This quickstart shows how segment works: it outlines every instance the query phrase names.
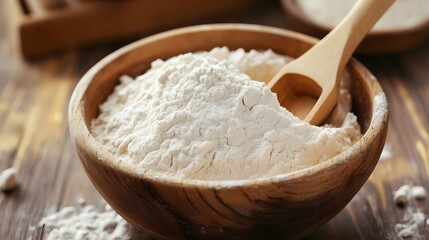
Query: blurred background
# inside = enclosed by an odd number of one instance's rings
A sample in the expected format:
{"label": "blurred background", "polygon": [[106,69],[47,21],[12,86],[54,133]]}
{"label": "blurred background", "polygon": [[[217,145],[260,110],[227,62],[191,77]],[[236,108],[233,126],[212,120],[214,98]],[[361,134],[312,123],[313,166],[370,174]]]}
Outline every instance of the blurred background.
{"label": "blurred background", "polygon": [[[125,45],[146,36],[167,30],[190,25],[214,23],[251,23],[291,29],[322,38],[353,4],[354,0],[341,1],[303,0],[131,0],[0,0],[0,171],[10,167],[17,169],[20,188],[0,196],[0,239],[15,239],[42,238],[44,233],[34,228],[46,213],[70,205],[77,205],[76,197],[84,197],[87,203],[101,206],[101,198],[84,173],[69,137],[67,121],[67,107],[72,91],[82,75],[104,56]],[[385,149],[378,165],[367,183],[343,211],[307,239],[397,239],[395,224],[403,221],[404,211],[394,206],[391,193],[403,184],[421,185],[429,190],[429,40],[429,0],[399,1],[399,5],[388,22],[369,34],[358,50],[356,57],[376,75],[386,93],[390,106],[390,127]],[[416,207],[428,213],[429,201],[415,203]],[[418,239],[428,239],[427,230],[423,229]]]}

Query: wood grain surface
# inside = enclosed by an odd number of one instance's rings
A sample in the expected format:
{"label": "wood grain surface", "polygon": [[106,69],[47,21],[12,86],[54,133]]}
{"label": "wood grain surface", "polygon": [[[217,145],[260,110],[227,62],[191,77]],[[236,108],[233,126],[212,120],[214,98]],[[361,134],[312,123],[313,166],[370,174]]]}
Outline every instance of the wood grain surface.
{"label": "wood grain surface", "polygon": [[[71,51],[31,62],[23,61],[2,6],[3,0],[0,5],[0,170],[13,166],[18,169],[20,186],[17,190],[6,194],[0,193],[0,239],[16,239],[41,238],[43,232],[39,229],[29,232],[29,226],[35,226],[46,213],[70,205],[77,205],[77,196],[86,197],[87,203],[101,206],[101,198],[85,174],[70,139],[67,122],[67,108],[69,99],[74,87],[81,76],[102,57],[125,44],[125,42]],[[404,183],[411,183],[424,186],[429,191],[429,107],[429,41],[416,48],[400,54],[359,59],[371,69],[381,83],[387,95],[390,106],[390,125],[386,144],[391,150],[391,155],[380,161],[369,180],[343,211],[307,239],[396,239],[394,225],[402,221],[404,210],[396,207],[392,200],[392,192]],[[210,20],[211,21],[259,23],[276,26],[285,26],[280,6],[274,6],[255,13],[244,13],[233,18]],[[422,210],[429,214],[429,200],[418,204]],[[424,229],[421,239],[427,239],[429,235]]]}

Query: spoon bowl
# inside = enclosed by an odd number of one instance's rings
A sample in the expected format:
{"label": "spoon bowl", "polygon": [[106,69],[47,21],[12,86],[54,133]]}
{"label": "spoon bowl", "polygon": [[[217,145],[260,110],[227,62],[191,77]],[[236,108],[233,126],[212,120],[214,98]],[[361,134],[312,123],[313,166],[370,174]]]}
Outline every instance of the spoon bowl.
{"label": "spoon bowl", "polygon": [[386,101],[382,89],[371,73],[363,66],[355,60],[351,60],[347,68],[352,81],[351,92],[353,103],[353,112],[357,115],[363,135],[353,146],[335,157],[317,165],[291,173],[262,178],[232,181],[210,181],[183,179],[165,176],[161,174],[138,174],[133,167],[121,162],[91,135],[91,122],[99,113],[99,105],[105,101],[119,82],[118,78],[125,73],[134,78],[150,68],[150,63],[158,58],[166,59],[182,53],[209,50],[218,46],[226,46],[232,49],[271,49],[280,54],[297,57],[304,53],[316,43],[316,39],[297,33],[281,29],[254,25],[232,24],[219,24],[190,27],[166,32],[143,39],[122,48],[104,58],[85,74],[75,88],[69,105],[69,123],[71,135],[84,169],[98,191],[115,210],[128,221],[151,236],[164,239],[296,239],[309,234],[334,216],[345,207],[366,181],[374,168],[382,151],[386,135],[388,115]]}
{"label": "spoon bowl", "polygon": [[396,0],[359,0],[339,25],[334,28],[331,32],[307,52],[294,61],[284,66],[268,85],[272,91],[278,94],[279,102],[296,116],[305,121],[315,125],[320,125],[333,109],[336,104],[340,86],[340,77],[344,69],[352,54],[364,37],[378,20]]}

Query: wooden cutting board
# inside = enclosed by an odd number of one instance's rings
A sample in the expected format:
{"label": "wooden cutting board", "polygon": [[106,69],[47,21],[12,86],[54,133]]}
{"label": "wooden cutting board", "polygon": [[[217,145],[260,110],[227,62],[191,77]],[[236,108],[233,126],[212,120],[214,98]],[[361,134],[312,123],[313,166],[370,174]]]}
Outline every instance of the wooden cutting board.
{"label": "wooden cutting board", "polygon": [[236,0],[232,1],[224,0],[219,1],[215,0],[161,0],[37,0],[9,0],[5,1],[8,18],[13,22],[14,28],[17,32],[22,52],[25,57],[33,57],[60,50],[91,44],[150,33],[187,24],[192,24],[196,20],[219,16],[245,9],[264,2],[260,0]]}

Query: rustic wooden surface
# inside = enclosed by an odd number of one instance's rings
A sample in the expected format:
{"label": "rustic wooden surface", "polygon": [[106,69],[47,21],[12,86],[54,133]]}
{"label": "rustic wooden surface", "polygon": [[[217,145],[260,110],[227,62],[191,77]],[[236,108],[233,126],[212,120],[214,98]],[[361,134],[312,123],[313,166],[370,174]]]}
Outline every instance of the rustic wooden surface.
{"label": "rustic wooden surface", "polygon": [[[17,190],[6,194],[0,193],[0,239],[27,239],[41,233],[29,231],[29,226],[36,226],[39,220],[48,212],[69,205],[77,205],[77,196],[84,196],[88,203],[101,206],[101,198],[87,178],[78,159],[69,137],[66,114],[69,99],[75,85],[82,74],[100,59],[126,42],[70,51],[31,62],[23,61],[5,15],[0,1],[0,170],[13,166],[18,169],[20,186]],[[381,160],[367,183],[343,211],[319,230],[306,239],[395,239],[394,225],[402,220],[403,210],[394,206],[392,199],[392,192],[404,183],[411,183],[423,186],[429,190],[429,102],[429,41],[414,49],[400,54],[367,58],[361,59],[377,76],[386,92],[390,105],[390,122],[387,145],[391,150],[391,155]],[[206,21],[248,22],[279,26],[284,26],[283,17],[279,6],[268,9],[261,9],[260,14],[238,15],[233,18]],[[429,214],[429,200],[419,203],[422,210]],[[427,239],[429,235],[425,229],[421,234],[423,239]]]}

